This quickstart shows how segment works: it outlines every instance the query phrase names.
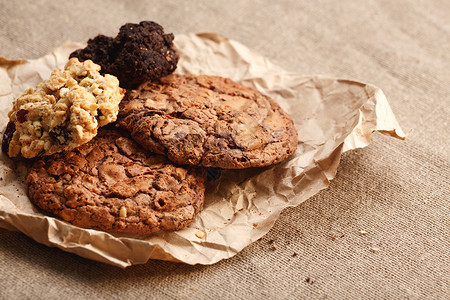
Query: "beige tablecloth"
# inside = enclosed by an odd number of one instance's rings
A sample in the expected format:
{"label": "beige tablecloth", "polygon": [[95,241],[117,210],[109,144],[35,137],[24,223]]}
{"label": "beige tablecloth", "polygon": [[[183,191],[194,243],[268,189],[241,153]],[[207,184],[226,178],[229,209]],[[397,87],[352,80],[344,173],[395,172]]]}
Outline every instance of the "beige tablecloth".
{"label": "beige tablecloth", "polygon": [[376,85],[384,91],[399,122],[405,131],[413,129],[406,142],[375,134],[369,147],[344,154],[336,177],[328,188],[297,207],[286,209],[268,234],[232,258],[209,266],[195,266],[159,261],[121,269],[41,245],[21,233],[0,229],[0,299],[59,299],[63,298],[148,299],[215,299],[219,298],[264,299],[450,299],[450,222],[449,218],[450,180],[449,130],[450,108],[450,1],[101,1],[14,1],[0,0],[0,56],[8,58],[38,58],[68,40],[82,43],[99,33],[114,36],[123,23],[152,20],[164,26],[167,32],[179,33],[200,32],[217,32],[236,40],[259,52],[284,69],[303,74],[316,74],[358,80]]}

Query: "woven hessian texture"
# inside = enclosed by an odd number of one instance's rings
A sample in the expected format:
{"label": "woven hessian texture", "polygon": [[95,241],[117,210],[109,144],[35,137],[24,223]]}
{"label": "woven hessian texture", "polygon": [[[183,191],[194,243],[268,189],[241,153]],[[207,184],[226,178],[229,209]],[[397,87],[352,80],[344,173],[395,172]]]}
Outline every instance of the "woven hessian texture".
{"label": "woven hessian texture", "polygon": [[167,32],[179,33],[198,32],[217,32],[236,40],[265,55],[273,62],[290,71],[307,74],[319,74],[362,81],[376,85],[384,91],[403,130],[414,129],[406,142],[375,134],[369,147],[344,154],[336,177],[328,188],[297,207],[285,210],[269,233],[234,257],[211,266],[194,266],[156,261],[123,270],[38,244],[22,234],[0,229],[0,299],[7,299],[113,299],[220,299],[415,299],[450,299],[450,231],[449,210],[450,188],[449,122],[450,110],[450,1],[241,1],[237,0],[223,1],[16,1],[0,0],[0,56],[8,58],[38,58],[68,40],[83,42],[99,33],[115,35],[122,23],[153,20],[164,26]]}

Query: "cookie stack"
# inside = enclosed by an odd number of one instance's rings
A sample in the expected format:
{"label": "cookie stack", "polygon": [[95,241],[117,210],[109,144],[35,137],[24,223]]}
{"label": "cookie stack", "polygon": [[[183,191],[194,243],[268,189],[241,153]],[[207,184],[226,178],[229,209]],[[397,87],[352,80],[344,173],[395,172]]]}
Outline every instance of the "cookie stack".
{"label": "cookie stack", "polygon": [[114,232],[146,234],[164,230],[178,230],[188,226],[203,206],[207,169],[212,168],[235,169],[268,166],[281,162],[295,152],[297,145],[297,134],[292,119],[275,101],[255,90],[226,78],[206,75],[179,75],[173,74],[179,59],[178,51],[173,43],[174,34],[165,34],[163,28],[154,22],[145,21],[138,24],[124,24],[115,38],[100,35],[88,41],[87,47],[73,52],[63,72],[55,70],[50,78],[14,101],[13,109],[9,114],[10,121],[3,137],[3,152],[12,157],[21,157],[35,160],[28,173],[27,181],[30,200],[40,208],[78,226]]}

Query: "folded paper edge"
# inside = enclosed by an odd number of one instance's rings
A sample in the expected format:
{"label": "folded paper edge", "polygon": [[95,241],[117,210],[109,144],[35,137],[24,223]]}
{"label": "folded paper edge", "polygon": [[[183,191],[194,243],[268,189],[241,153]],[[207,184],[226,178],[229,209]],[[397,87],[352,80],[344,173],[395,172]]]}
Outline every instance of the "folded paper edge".
{"label": "folded paper edge", "polygon": [[[410,130],[405,134],[401,128],[389,104],[385,95],[381,89],[370,84],[365,84],[365,87],[368,99],[359,110],[360,117],[358,123],[355,127],[350,135],[345,139],[343,152],[359,148],[363,148],[369,145],[371,136],[375,131],[404,141],[412,131]],[[366,106],[375,106],[375,109],[367,109]]]}

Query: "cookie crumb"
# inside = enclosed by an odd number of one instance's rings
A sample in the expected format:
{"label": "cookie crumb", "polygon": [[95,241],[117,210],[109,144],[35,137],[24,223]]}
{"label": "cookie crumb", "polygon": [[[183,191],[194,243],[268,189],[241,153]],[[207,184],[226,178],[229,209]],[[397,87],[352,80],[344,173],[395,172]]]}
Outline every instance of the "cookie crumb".
{"label": "cookie crumb", "polygon": [[253,226],[255,228],[259,225],[256,223],[254,223]]}
{"label": "cookie crumb", "polygon": [[374,253],[376,253],[380,252],[380,248],[374,247],[370,250]]}
{"label": "cookie crumb", "polygon": [[361,235],[365,235],[369,233],[364,230],[361,230],[360,233]]}
{"label": "cookie crumb", "polygon": [[310,277],[308,277],[305,279],[305,283],[306,282],[310,284],[313,284],[314,283],[314,279],[313,281]]}
{"label": "cookie crumb", "polygon": [[342,238],[346,235],[343,233],[339,233],[341,234],[335,233],[334,233],[330,235],[330,238],[334,241],[338,239],[338,238]]}
{"label": "cookie crumb", "polygon": [[277,246],[276,245],[272,245],[271,249],[273,250],[271,251],[276,251],[277,250]]}
{"label": "cookie crumb", "polygon": [[292,257],[297,257],[299,254],[296,252],[295,251],[292,255]]}
{"label": "cookie crumb", "polygon": [[236,211],[235,211],[233,215],[236,216],[238,213],[243,211],[245,209],[242,208],[240,209]]}
{"label": "cookie crumb", "polygon": [[204,238],[206,234],[205,233],[205,232],[198,230],[200,231],[197,231],[195,235],[196,235],[196,237],[200,239]]}

